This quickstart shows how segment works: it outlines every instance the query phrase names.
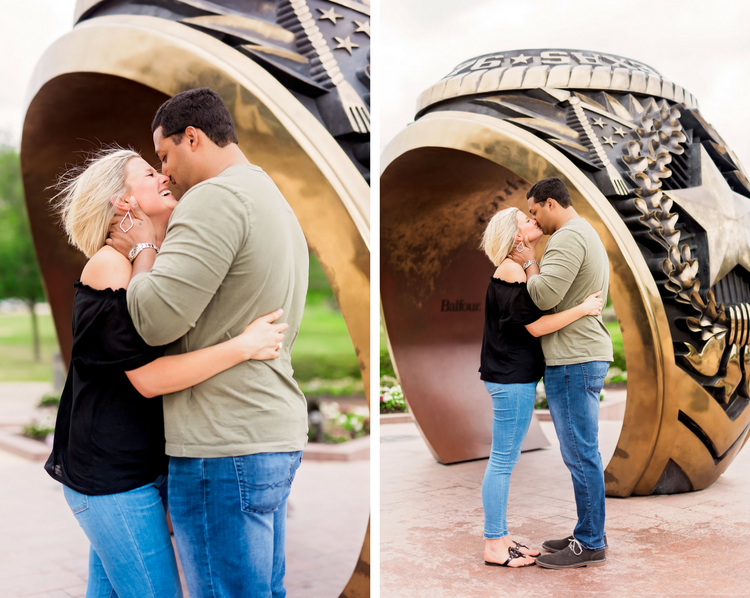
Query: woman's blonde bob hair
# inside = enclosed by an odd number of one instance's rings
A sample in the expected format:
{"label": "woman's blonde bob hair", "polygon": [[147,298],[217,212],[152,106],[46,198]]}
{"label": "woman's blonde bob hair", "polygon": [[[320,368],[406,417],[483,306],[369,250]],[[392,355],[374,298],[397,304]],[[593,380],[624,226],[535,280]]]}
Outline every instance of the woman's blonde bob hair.
{"label": "woman's blonde bob hair", "polygon": [[114,146],[103,149],[87,159],[84,165],[72,168],[60,177],[57,187],[59,191],[52,200],[54,209],[60,216],[61,222],[70,243],[90,258],[105,245],[110,223],[116,212],[112,200],[123,196],[126,192],[126,165],[131,159],[140,157],[140,154],[130,149]]}
{"label": "woman's blonde bob hair", "polygon": [[499,266],[504,259],[508,256],[514,243],[515,238],[518,231],[517,215],[519,212],[518,208],[510,207],[497,212],[490,220],[483,234],[481,247],[495,266]]}

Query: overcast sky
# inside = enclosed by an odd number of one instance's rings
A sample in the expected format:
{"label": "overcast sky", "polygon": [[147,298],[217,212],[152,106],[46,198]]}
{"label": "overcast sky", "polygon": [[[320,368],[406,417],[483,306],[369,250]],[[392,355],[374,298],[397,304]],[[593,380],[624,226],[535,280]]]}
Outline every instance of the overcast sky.
{"label": "overcast sky", "polygon": [[[745,112],[750,88],[750,44],[746,28],[750,22],[750,3],[733,0],[565,0],[405,0],[380,0],[380,37],[373,40],[378,86],[372,90],[380,110],[379,150],[413,119],[417,95],[447,74],[457,64],[470,57],[504,50],[553,47],[590,50],[617,54],[650,64],[668,79],[686,88],[699,100],[703,116],[714,125],[746,167],[750,168],[750,116]],[[28,83],[37,60],[51,43],[71,29],[75,0],[0,0],[0,142],[19,144]]]}
{"label": "overcast sky", "polygon": [[713,124],[747,169],[750,165],[750,115],[748,111],[750,84],[750,45],[748,31],[750,20],[750,2],[727,0],[564,0],[402,0],[381,0],[381,36],[372,46],[379,53],[376,68],[382,71],[380,91],[377,96],[381,110],[380,150],[413,119],[417,96],[443,77],[465,59],[493,52],[532,48],[570,48],[612,53],[646,63],[670,80],[691,92],[698,100],[703,116]]}
{"label": "overcast sky", "polygon": [[9,143],[17,146],[20,141],[27,88],[33,69],[41,56],[54,40],[60,37],[72,28],[75,0],[0,0],[0,143]]}

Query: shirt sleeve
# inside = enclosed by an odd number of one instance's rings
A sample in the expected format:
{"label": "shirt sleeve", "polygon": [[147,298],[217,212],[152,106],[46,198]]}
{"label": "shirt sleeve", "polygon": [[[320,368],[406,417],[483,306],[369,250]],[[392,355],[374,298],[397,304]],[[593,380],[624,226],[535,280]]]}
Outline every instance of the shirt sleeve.
{"label": "shirt sleeve", "polygon": [[163,245],[150,272],[137,275],[131,280],[127,293],[128,307],[136,329],[149,345],[164,345],[174,342],[192,329],[221,284],[249,232],[249,221],[247,207],[234,193],[215,183],[206,183],[188,193],[181,200],[171,217]]}
{"label": "shirt sleeve", "polygon": [[535,304],[532,300],[525,285],[520,285],[520,287],[512,296],[509,307],[509,314],[510,320],[524,326],[532,323],[541,318],[544,314]]}
{"label": "shirt sleeve", "polygon": [[164,347],[153,347],[146,344],[136,331],[127,309],[125,292],[107,291],[101,291],[81,302],[81,308],[76,314],[76,331],[72,359],[77,368],[83,369],[93,367],[103,372],[110,371],[129,371],[143,366],[161,357],[164,352]]}
{"label": "shirt sleeve", "polygon": [[527,289],[532,300],[541,310],[546,311],[552,309],[559,304],[568,292],[584,261],[586,252],[586,244],[580,235],[573,231],[568,231],[563,229],[555,234],[548,244],[543,257],[540,274],[531,277],[527,282]]}

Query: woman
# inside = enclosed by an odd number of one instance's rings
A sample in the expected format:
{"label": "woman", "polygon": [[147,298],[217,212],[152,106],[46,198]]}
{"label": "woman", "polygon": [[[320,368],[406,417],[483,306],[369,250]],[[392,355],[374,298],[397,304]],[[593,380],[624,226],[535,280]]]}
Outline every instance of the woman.
{"label": "woman", "polygon": [[[246,360],[277,358],[287,324],[274,322],[282,315],[282,309],[255,320],[238,336],[220,344],[186,354],[163,356],[164,348],[150,347],[138,336],[127,310],[126,293],[132,270],[130,261],[105,243],[109,224],[116,211],[137,202],[154,227],[158,246],[162,243],[170,216],[177,203],[168,188],[169,178],[161,176],[134,151],[117,148],[105,151],[88,162],[85,169],[65,175],[57,204],[69,241],[89,258],[76,285],[73,313],[73,343],[70,367],[58,414],[53,450],[45,468],[52,477],[64,484],[64,496],[91,543],[87,597],[162,598],[183,596],[159,488],[167,471],[161,395],[190,387]],[[129,212],[121,224],[126,230],[133,222]],[[142,250],[159,252],[156,246]]]}
{"label": "woman", "polygon": [[544,357],[538,337],[558,330],[582,317],[600,315],[602,305],[601,292],[590,295],[580,306],[555,314],[544,316],[531,299],[526,288],[526,278],[523,268],[508,257],[511,251],[522,251],[526,245],[534,248],[543,234],[537,222],[515,208],[508,208],[493,215],[483,235],[482,248],[497,268],[490,282],[486,297],[484,335],[482,347],[480,373],[493,402],[493,428],[491,453],[483,481],[482,496],[485,515],[485,564],[494,566],[523,567],[535,564],[534,557],[540,554],[510,539],[507,528],[506,515],[510,475],[520,456],[521,445],[529,427],[535,402],[537,384],[545,369]]}

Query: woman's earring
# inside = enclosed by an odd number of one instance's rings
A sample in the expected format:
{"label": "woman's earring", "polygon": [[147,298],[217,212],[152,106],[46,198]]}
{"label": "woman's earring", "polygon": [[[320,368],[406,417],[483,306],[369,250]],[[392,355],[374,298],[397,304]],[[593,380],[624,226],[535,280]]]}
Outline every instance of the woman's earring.
{"label": "woman's earring", "polygon": [[[130,210],[128,210],[128,211],[121,221],[119,225],[120,228],[123,233],[127,233],[133,226],[134,225]],[[123,225],[125,223],[126,219],[129,220],[129,226],[125,229]]]}
{"label": "woman's earring", "polygon": [[519,253],[523,252],[526,248],[523,243],[524,242],[520,242],[517,246],[516,249]]}

